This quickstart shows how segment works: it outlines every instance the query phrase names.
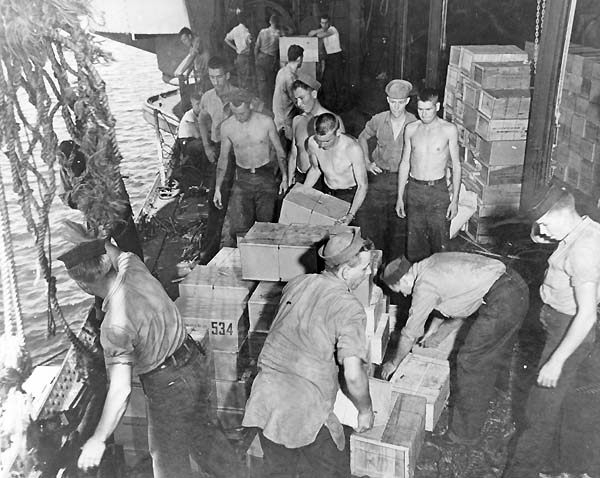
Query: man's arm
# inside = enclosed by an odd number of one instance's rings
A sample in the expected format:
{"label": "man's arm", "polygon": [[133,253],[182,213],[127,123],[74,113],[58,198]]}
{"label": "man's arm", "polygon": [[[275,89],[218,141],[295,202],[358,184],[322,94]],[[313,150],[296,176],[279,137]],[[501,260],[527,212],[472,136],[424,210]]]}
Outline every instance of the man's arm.
{"label": "man's arm", "polygon": [[304,185],[312,188],[316,183],[321,175],[321,170],[319,166],[318,159],[311,146],[307,138],[308,147],[308,151],[310,163],[310,167],[305,178]]}
{"label": "man's arm", "polygon": [[296,143],[296,138],[297,116],[292,121],[292,141],[290,151],[288,157],[287,167],[288,171],[288,184],[291,188],[295,181],[295,174],[297,162],[297,157],[298,151]]}
{"label": "man's arm", "polygon": [[360,146],[363,152],[363,154],[366,170],[371,173],[376,175],[382,172],[381,168],[376,165],[374,161],[370,161],[369,152],[368,140],[374,136],[369,126],[370,120],[365,126],[359,135],[358,140]]}
{"label": "man's arm", "polygon": [[285,162],[285,152],[283,148],[278,134],[277,133],[275,125],[273,121],[269,119],[269,127],[268,131],[269,139],[275,150],[277,155],[278,164],[282,175],[282,179],[279,190],[279,194],[283,194],[287,188],[288,180]]}
{"label": "man's arm", "polygon": [[101,417],[94,433],[86,442],[82,448],[78,461],[78,467],[85,470],[98,466],[102,458],[106,446],[105,442],[114,431],[121,419],[127,407],[131,391],[131,385],[132,367],[128,364],[114,364],[108,366],[108,374],[110,382]]}
{"label": "man's arm", "polygon": [[308,36],[314,37],[315,36],[320,39],[334,35],[336,33],[330,28],[326,29],[328,30],[324,30],[321,28],[313,30],[311,30],[308,34]]}
{"label": "man's arm", "polygon": [[231,32],[229,32],[224,39],[224,43],[232,49],[237,53],[237,48],[231,36]]}
{"label": "man's arm", "polygon": [[221,149],[216,170],[216,177],[213,201],[216,207],[220,210],[222,207],[221,187],[224,180],[229,160],[230,151],[231,151],[232,144],[227,131],[227,128],[221,128],[222,136]]}
{"label": "man's arm", "polygon": [[396,207],[396,212],[398,216],[402,218],[406,217],[405,210],[405,206],[403,201],[404,193],[410,170],[410,159],[412,146],[411,143],[411,139],[413,128],[406,126],[404,133],[404,143],[402,156],[398,172],[398,187]]}
{"label": "man's arm", "polygon": [[586,282],[574,287],[575,297],[577,304],[577,312],[570,325],[562,341],[542,367],[538,375],[537,383],[541,386],[555,388],[561,374],[564,363],[582,343],[596,322],[596,310],[597,292],[598,284],[595,282]]}
{"label": "man's arm", "polygon": [[205,153],[209,162],[213,164],[216,160],[216,152],[214,147],[211,142],[210,135],[210,125],[212,120],[210,114],[206,110],[202,109],[198,116],[198,128]]}
{"label": "man's arm", "polygon": [[348,214],[337,221],[343,224],[349,224],[355,217],[359,209],[365,200],[368,188],[368,180],[362,150],[358,144],[352,144],[349,151],[350,159],[357,188]]}
{"label": "man's arm", "polygon": [[343,359],[344,376],[348,391],[349,397],[358,410],[358,423],[356,431],[360,433],[372,428],[374,417],[369,389],[369,380],[363,366],[362,360],[354,355]]}
{"label": "man's arm", "polygon": [[256,62],[258,55],[258,54],[260,51],[260,47],[262,43],[262,30],[261,30],[258,35],[254,47],[254,56],[255,62]]}
{"label": "man's arm", "polygon": [[452,184],[453,186],[452,199],[447,211],[447,219],[452,220],[457,214],[462,172],[459,154],[457,131],[456,126],[451,124],[449,130],[449,149],[452,165]]}
{"label": "man's arm", "polygon": [[404,358],[409,354],[413,347],[416,341],[414,338],[403,335],[401,335],[399,340],[395,354],[392,360],[389,360],[384,363],[382,367],[381,375],[384,380],[388,380],[393,374],[396,370]]}

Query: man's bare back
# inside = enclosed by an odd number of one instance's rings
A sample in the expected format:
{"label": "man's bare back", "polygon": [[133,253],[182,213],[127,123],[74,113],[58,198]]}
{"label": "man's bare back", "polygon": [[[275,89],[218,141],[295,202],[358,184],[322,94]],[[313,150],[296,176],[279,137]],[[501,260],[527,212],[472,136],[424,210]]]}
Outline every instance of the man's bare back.
{"label": "man's bare back", "polygon": [[267,116],[253,111],[248,121],[240,122],[233,116],[224,121],[221,128],[222,142],[229,141],[234,150],[237,165],[243,169],[257,168],[266,164],[270,161],[270,143],[269,134],[272,124],[272,120]]}
{"label": "man's bare back", "polygon": [[405,140],[410,146],[410,176],[419,180],[434,180],[439,179],[445,176],[448,160],[450,157],[450,144],[457,135],[456,130],[456,126],[440,118],[429,124],[425,124],[420,120],[407,125],[405,132]]}

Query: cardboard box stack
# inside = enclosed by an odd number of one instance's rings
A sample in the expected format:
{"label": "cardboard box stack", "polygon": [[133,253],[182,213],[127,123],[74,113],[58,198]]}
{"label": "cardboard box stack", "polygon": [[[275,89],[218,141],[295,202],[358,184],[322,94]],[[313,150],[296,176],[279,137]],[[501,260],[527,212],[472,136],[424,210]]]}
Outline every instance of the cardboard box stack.
{"label": "cardboard box stack", "polygon": [[478,199],[477,211],[467,223],[467,234],[480,243],[494,242],[490,226],[497,218],[515,213],[519,207],[524,157],[530,105],[530,67],[527,53],[514,45],[470,45],[451,47],[444,99],[444,118],[457,125],[459,146],[463,167],[462,180],[467,190],[476,192]]}
{"label": "cardboard box stack", "polygon": [[197,266],[179,284],[180,296],[175,302],[192,337],[202,330],[208,334],[208,344],[213,374],[211,381],[211,404],[224,429],[240,427],[246,402],[255,373],[255,357],[251,356],[248,338],[249,326],[248,301],[257,285],[256,282],[243,279],[239,249],[224,248],[205,266]]}
{"label": "cardboard box stack", "polygon": [[582,192],[593,199],[596,204],[600,196],[600,49],[571,44],[569,49],[559,112],[558,144],[552,154],[551,168],[553,168],[553,175],[570,186]]}

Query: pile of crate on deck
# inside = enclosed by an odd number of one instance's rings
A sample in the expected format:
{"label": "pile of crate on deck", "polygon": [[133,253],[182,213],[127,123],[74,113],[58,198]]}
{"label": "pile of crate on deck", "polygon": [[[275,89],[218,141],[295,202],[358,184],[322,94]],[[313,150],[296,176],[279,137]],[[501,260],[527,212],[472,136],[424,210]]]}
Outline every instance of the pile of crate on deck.
{"label": "pile of crate on deck", "polygon": [[451,46],[444,98],[444,114],[446,119],[457,125],[460,154],[463,161],[462,182],[468,190],[476,192],[478,199],[477,211],[468,222],[467,233],[472,239],[480,243],[494,243],[493,231],[490,227],[499,218],[513,215],[519,208],[525,148],[530,106],[530,65],[527,53],[514,45],[468,45],[470,46]]}
{"label": "pile of crate on deck", "polygon": [[557,146],[552,153],[552,164],[554,176],[587,195],[596,203],[600,197],[600,49],[571,44],[568,53],[561,100]]}

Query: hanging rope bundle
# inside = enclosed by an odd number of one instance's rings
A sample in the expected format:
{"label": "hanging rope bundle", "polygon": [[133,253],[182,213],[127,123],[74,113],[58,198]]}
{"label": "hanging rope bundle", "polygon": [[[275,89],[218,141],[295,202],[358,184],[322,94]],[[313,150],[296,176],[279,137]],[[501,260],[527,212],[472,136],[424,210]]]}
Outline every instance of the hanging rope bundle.
{"label": "hanging rope bundle", "polygon": [[71,330],[60,309],[56,296],[56,282],[51,270],[48,214],[57,189],[55,170],[58,166],[57,161],[68,162],[68,158],[58,152],[58,141],[54,126],[61,118],[69,135],[87,159],[85,172],[73,181],[73,193],[77,195],[77,206],[94,230],[112,229],[127,206],[119,192],[121,180],[118,166],[121,158],[115,135],[115,121],[110,111],[104,83],[93,64],[108,57],[82,28],[80,19],[89,14],[87,1],[83,0],[0,0],[0,146],[9,160],[13,188],[17,195],[27,228],[34,238],[35,252],[41,273],[47,282],[51,331],[55,313],[71,340],[78,348],[85,349]]}

